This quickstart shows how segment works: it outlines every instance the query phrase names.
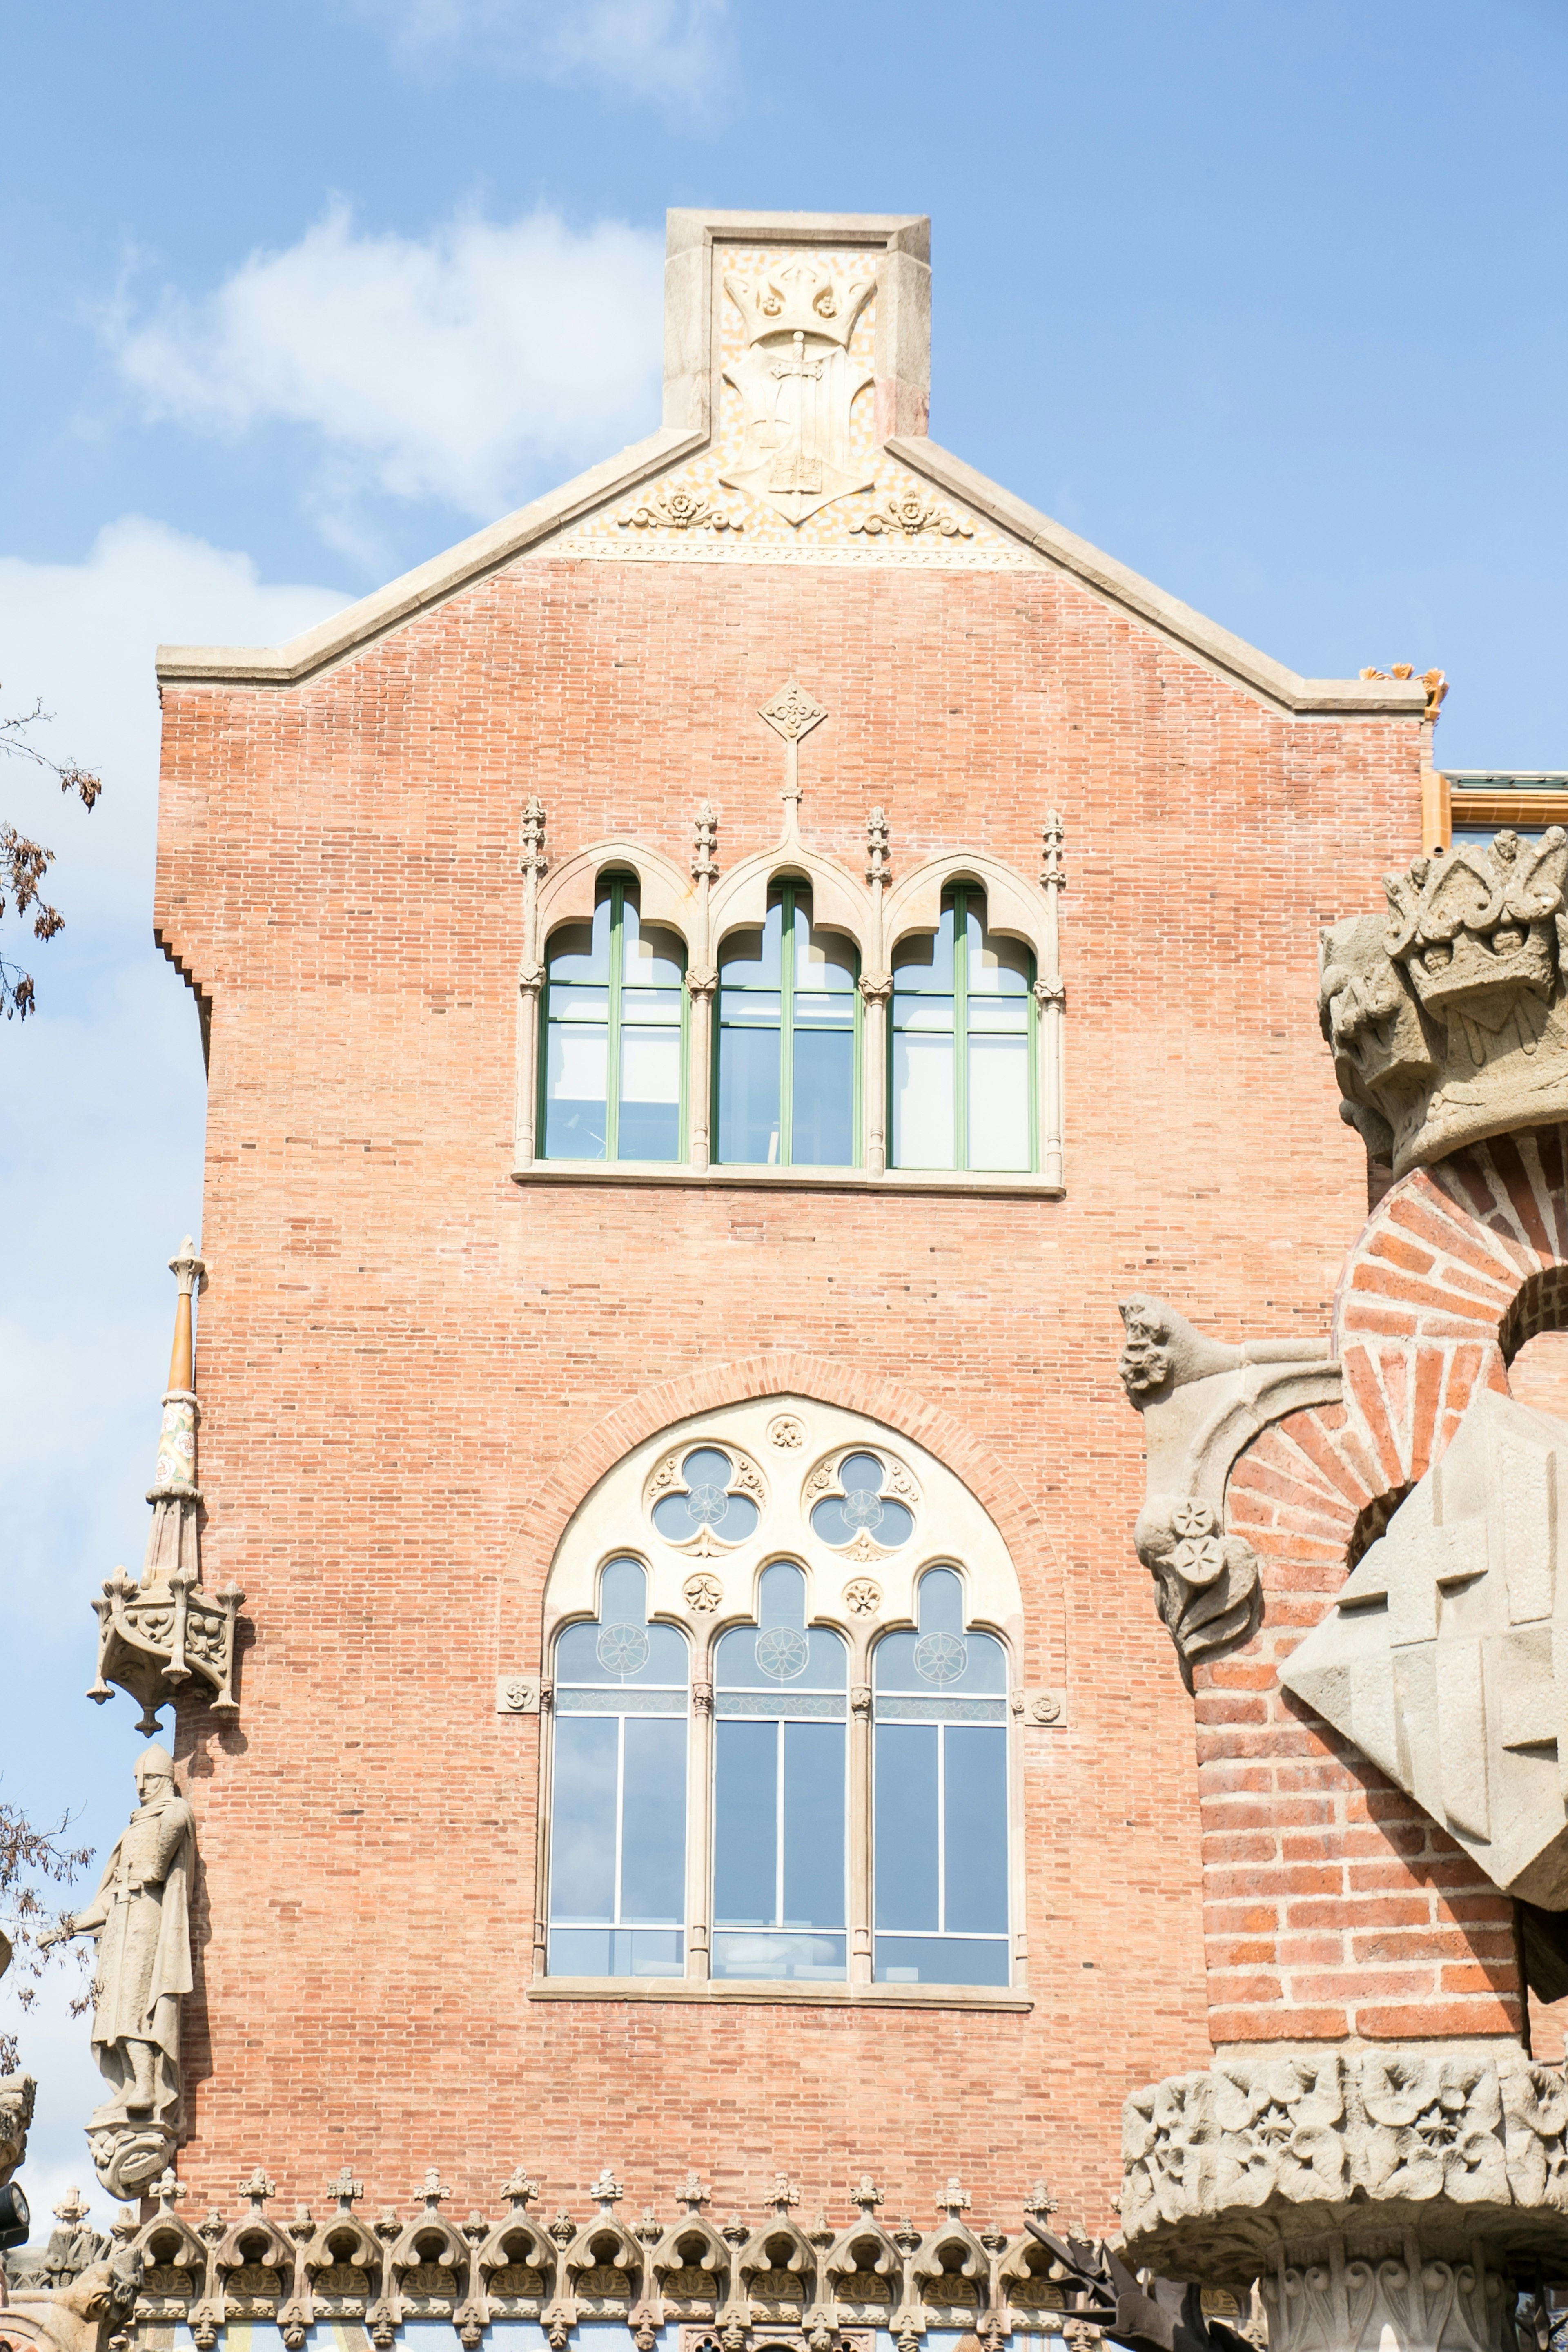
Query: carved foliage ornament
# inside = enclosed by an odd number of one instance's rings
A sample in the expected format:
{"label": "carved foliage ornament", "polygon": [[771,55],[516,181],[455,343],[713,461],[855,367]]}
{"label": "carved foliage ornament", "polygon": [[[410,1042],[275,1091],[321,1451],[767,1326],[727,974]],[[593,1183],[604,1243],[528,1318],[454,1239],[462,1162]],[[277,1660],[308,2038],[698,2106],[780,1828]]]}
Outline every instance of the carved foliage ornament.
{"label": "carved foliage ornament", "polygon": [[1134,1531],[1138,1555],[1155,1580],[1157,1610],[1172,1638],[1188,1690],[1196,1661],[1249,1639],[1262,1617],[1259,1562],[1249,1545],[1225,1529],[1225,1488],[1231,1465],[1261,1427],[1309,1404],[1338,1401],[1341,1376],[1324,1341],[1223,1342],[1207,1339],[1167,1303],[1141,1293],[1119,1303],[1125,1336],[1118,1370],[1129,1401],[1144,1418],[1147,1492]]}
{"label": "carved foliage ornament", "polygon": [[1384,877],[1389,914],[1348,919],[1321,934],[1320,1013],[1342,1095],[1341,1116],[1362,1134],[1371,1156],[1402,1173],[1490,1135],[1568,1117],[1568,1030],[1563,956],[1568,944],[1568,833],[1554,826],[1532,843],[1505,829],[1489,845],[1465,845],[1414,861],[1406,872]]}
{"label": "carved foliage ornament", "polygon": [[877,506],[850,525],[851,533],[911,541],[930,530],[946,538],[974,537],[973,528],[963,517],[930,498],[915,487],[893,490]]}
{"label": "carved foliage ornament", "polygon": [[[1559,2243],[1568,2243],[1568,2167],[1563,2157],[1568,2096],[1560,2073],[1524,2062],[1502,2067],[1485,2056],[1393,2049],[1348,2056],[1334,2053],[1225,2063],[1135,2092],[1124,2106],[1122,2216],[1130,2261],[1224,2277],[1246,2275],[1286,2237],[1344,2224],[1354,2207],[1373,2203],[1464,2208],[1478,2237],[1533,2210]],[[1292,2222],[1291,2208],[1312,2209]]]}
{"label": "carved foliage ornament", "polygon": [[716,533],[745,529],[742,519],[722,509],[715,508],[701,492],[674,484],[664,484],[650,493],[645,501],[616,516],[618,525],[641,530],[667,530],[680,531],[703,529]]}

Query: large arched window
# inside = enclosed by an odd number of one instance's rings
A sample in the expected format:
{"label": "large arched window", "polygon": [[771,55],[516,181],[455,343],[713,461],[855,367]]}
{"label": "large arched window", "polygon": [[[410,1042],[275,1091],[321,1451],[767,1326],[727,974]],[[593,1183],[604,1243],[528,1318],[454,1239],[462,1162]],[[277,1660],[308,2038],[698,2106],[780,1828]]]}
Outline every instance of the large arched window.
{"label": "large arched window", "polygon": [[555,1718],[549,1881],[549,1970],[553,1976],[678,1977],[684,1967],[688,1653],[685,1637],[674,1627],[647,1622],[645,1569],[630,1557],[612,1559],[601,1571],[598,1620],[567,1625],[555,1643]]}
{"label": "large arched window", "polygon": [[892,1165],[912,1169],[1027,1171],[1033,1166],[1033,958],[1020,942],[986,931],[984,894],[964,885],[945,893],[938,929],[904,940],[894,954],[891,1036]]}
{"label": "large arched window", "polygon": [[547,955],[542,1069],[542,1156],[545,1160],[674,1161],[682,1157],[684,1080],[684,954],[678,936],[662,926],[641,924],[637,884],[628,877],[610,877],[601,881],[591,922],[564,923],[551,936]]}
{"label": "large arched window", "polygon": [[1009,1974],[1006,1654],[994,1636],[965,1630],[963,1579],[951,1568],[934,1568],[918,1580],[916,1629],[886,1633],[874,1651],[873,1976],[877,1982],[1007,1984]]}
{"label": "large arched window", "polygon": [[773,885],[763,926],[732,932],[720,950],[714,1115],[717,1161],[734,1164],[849,1166],[858,1161],[857,958],[847,939],[812,928],[810,894],[806,885],[787,880]]}
{"label": "large arched window", "polygon": [[842,1979],[847,1975],[845,1810],[846,1784],[847,1651],[841,1633],[806,1623],[806,1580],[798,1566],[777,1560],[760,1576],[757,1624],[733,1627],[718,1642],[715,1671],[714,1930],[711,1971],[716,1978]]}

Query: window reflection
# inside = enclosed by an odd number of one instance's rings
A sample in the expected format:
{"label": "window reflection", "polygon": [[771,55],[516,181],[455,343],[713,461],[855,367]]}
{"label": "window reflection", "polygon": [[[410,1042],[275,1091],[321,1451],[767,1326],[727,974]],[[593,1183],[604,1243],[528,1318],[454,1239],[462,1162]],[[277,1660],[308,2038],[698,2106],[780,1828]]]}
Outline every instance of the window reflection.
{"label": "window reflection", "polygon": [[591,921],[562,925],[552,934],[547,953],[544,1019],[542,1156],[548,1159],[674,1160],[681,1157],[683,1076],[684,955],[678,937],[662,926],[642,924],[636,882],[622,877],[602,880]]}
{"label": "window reflection", "polygon": [[1026,1171],[1032,1166],[1031,1070],[1033,959],[1021,943],[986,932],[984,894],[963,885],[945,895],[937,930],[903,942],[894,954],[891,1038],[893,1164],[912,1168]]}
{"label": "window reflection", "polygon": [[835,934],[812,930],[810,893],[805,886],[787,881],[773,886],[763,926],[732,933],[720,950],[715,1085],[717,1159],[723,1163],[852,1166],[856,1157],[857,959],[849,941]]}
{"label": "window reflection", "polygon": [[550,1974],[601,1977],[679,1976],[684,1970],[686,1747],[688,1656],[685,1637],[674,1627],[647,1623],[645,1571],[627,1557],[611,1562],[602,1571],[598,1620],[564,1628],[556,1644],[548,1966]]}
{"label": "window reflection", "polygon": [[715,1977],[842,1980],[847,1973],[845,1850],[847,1649],[841,1634],[805,1623],[805,1576],[791,1563],[775,1562],[760,1578],[757,1624],[732,1628],[717,1643],[715,1669],[715,1885],[712,1968]]}
{"label": "window reflection", "polygon": [[905,1505],[886,1493],[890,1474],[879,1456],[859,1450],[843,1457],[835,1475],[842,1494],[824,1497],[811,1508],[811,1529],[825,1542],[838,1549],[853,1543],[862,1535],[881,1549],[892,1550],[907,1541],[914,1529],[914,1516]]}
{"label": "window reflection", "polygon": [[876,1981],[1005,1984],[1009,1980],[1009,1926],[1006,1655],[1000,1643],[987,1633],[965,1631],[962,1580],[953,1569],[927,1570],[917,1586],[917,1625],[884,1635],[874,1654],[873,1971]]}

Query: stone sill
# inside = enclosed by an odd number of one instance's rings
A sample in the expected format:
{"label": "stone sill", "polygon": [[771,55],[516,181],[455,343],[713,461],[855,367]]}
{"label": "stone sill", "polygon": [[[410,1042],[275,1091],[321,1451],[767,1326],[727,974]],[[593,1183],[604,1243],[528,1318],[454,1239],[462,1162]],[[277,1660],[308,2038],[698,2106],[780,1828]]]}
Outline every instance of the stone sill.
{"label": "stone sill", "polygon": [[786,1980],[728,1981],[707,1979],[538,1979],[527,1987],[528,1999],[545,2000],[606,2000],[924,2008],[966,2011],[1030,2011],[1035,2006],[1028,1992],[1006,1988],[831,1983],[814,1984]]}
{"label": "stone sill", "polygon": [[1037,1174],[990,1174],[965,1171],[889,1171],[877,1176],[865,1170],[718,1166],[700,1170],[683,1163],[575,1161],[557,1160],[513,1167],[513,1181],[716,1188],[749,1188],[881,1193],[913,1192],[1004,1196],[1051,1200],[1064,1197],[1065,1186],[1048,1182]]}

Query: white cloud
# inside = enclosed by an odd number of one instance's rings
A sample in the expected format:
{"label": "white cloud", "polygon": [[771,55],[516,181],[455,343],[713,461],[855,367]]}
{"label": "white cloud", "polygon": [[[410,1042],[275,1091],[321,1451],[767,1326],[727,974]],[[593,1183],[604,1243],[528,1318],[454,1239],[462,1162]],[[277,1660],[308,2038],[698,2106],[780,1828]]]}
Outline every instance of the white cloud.
{"label": "white cloud", "polygon": [[386,30],[401,56],[412,60],[465,54],[557,80],[586,79],[702,114],[724,75],[723,33],[728,0],[347,0],[353,14]]}
{"label": "white cloud", "polygon": [[[73,1838],[105,1852],[131,1809],[135,1709],[120,1696],[99,1711],[86,1701],[97,1633],[89,1600],[115,1562],[140,1569],[173,1293],[164,1262],[186,1229],[199,1229],[204,1090],[193,1001],[150,940],[159,722],[152,653],[158,640],[274,643],[319,621],[346,600],[329,588],[262,585],[250,561],[133,517],[106,529],[82,564],[42,564],[0,558],[0,674],[8,709],[39,696],[57,716],[45,740],[100,771],[106,791],[90,817],[20,761],[0,761],[0,812],[57,848],[50,886],[68,926],[50,944],[27,943],[41,1009],[34,1021],[0,1025],[6,1117],[0,1136],[6,1279],[0,1298],[0,1482],[7,1496],[0,1553],[7,1640],[0,1649],[0,1792],[42,1821],[74,1814]],[[24,2183],[42,2220],[71,2181],[94,2197],[100,2226],[110,2208],[93,2184],[81,2128],[98,2093],[85,2023],[66,2014],[70,1982],[58,1977],[39,2010],[19,2014],[12,1980],[0,1990],[0,2022],[19,2032],[23,2065],[39,2079],[39,2104]]]}
{"label": "white cloud", "polygon": [[545,211],[507,226],[462,216],[423,239],[357,233],[346,207],[335,206],[292,247],[252,255],[209,297],[196,304],[167,292],[149,320],[115,328],[119,363],[152,414],[204,431],[235,436],[274,421],[305,427],[319,437],[324,460],[317,494],[328,536],[353,545],[355,499],[370,487],[401,499],[439,499],[487,520],[541,487],[541,468],[574,469],[653,429],[658,420],[662,248],[652,235],[610,222],[578,232]]}

